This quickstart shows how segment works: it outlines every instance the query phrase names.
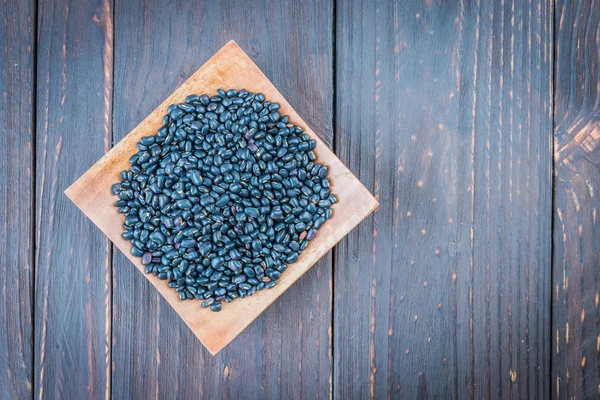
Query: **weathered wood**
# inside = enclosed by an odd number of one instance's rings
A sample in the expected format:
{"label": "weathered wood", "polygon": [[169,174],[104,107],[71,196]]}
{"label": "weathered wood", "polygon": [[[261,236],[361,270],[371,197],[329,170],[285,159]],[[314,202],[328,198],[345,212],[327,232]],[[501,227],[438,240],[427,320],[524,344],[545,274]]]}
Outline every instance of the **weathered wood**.
{"label": "weathered wood", "polygon": [[334,302],[334,398],[548,398],[549,392],[551,210],[552,124],[552,6],[549,1],[507,2],[367,2],[357,1],[337,2],[336,78],[336,149],[338,155],[377,196],[381,205],[371,221],[361,224],[336,250]]}
{"label": "weathered wood", "polygon": [[31,396],[33,376],[32,345],[33,243],[33,185],[34,179],[33,150],[33,94],[35,83],[34,69],[35,39],[34,34],[35,0],[17,2],[4,0],[0,2],[0,199],[2,206],[0,213],[0,398],[13,399],[27,398]]}
{"label": "weathered wood", "polygon": [[[326,256],[283,295],[215,358],[207,352],[170,307],[121,254],[115,254],[113,394],[114,398],[127,398],[133,395],[150,398],[178,393],[181,397],[226,398],[284,397],[289,398],[328,397],[330,392],[331,349],[329,333],[331,318],[331,257]],[[122,138],[207,59],[230,39],[234,39],[252,58],[304,119],[321,134],[326,143],[332,144],[331,118],[333,85],[332,76],[332,3],[326,2],[301,6],[299,2],[221,2],[205,1],[165,6],[160,2],[118,2],[116,12],[115,109],[127,111],[115,113],[114,124],[115,140]]]}
{"label": "weathered wood", "polygon": [[555,27],[555,69],[554,155],[555,177],[553,262],[552,395],[556,399],[584,398],[589,399],[598,398],[600,390],[600,314],[598,309],[600,301],[600,222],[597,214],[600,209],[600,148],[598,144],[600,137],[600,94],[598,90],[600,45],[597,40],[600,27],[600,8],[592,1],[567,1],[561,0],[556,3]]}
{"label": "weathered wood", "polygon": [[35,324],[35,375],[34,394],[36,398],[107,398],[110,394],[111,364],[111,252],[109,243],[101,232],[76,209],[62,191],[108,150],[111,142],[112,70],[112,0],[59,1],[40,0],[38,6],[38,25],[36,155],[36,215]]}

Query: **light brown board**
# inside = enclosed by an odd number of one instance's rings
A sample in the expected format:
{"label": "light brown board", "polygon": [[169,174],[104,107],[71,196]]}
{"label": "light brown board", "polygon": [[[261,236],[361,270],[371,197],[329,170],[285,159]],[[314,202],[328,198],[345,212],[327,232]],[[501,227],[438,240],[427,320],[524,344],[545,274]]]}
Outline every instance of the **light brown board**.
{"label": "light brown board", "polygon": [[320,229],[319,233],[302,254],[297,262],[289,267],[273,289],[260,292],[251,297],[226,304],[220,313],[213,313],[209,310],[201,308],[199,301],[181,301],[177,293],[167,286],[167,282],[150,275],[145,275],[159,291],[211,353],[215,354],[232,340],[293,283],[365,217],[377,207],[378,203],[369,192],[305,123],[279,92],[245,53],[232,40],[198,70],[143,121],[70,187],[65,193],[108,237],[136,266],[140,271],[144,269],[140,259],[130,255],[130,243],[121,237],[123,218],[112,204],[118,199],[110,194],[110,186],[119,180],[119,172],[129,168],[129,157],[138,151],[136,145],[141,137],[154,134],[160,126],[168,105],[183,101],[188,94],[214,93],[219,88],[244,88],[255,93],[262,92],[269,101],[280,103],[282,115],[289,115],[290,121],[299,126],[316,141],[316,152],[319,162],[329,166],[333,192],[338,198],[338,202],[334,207],[334,216]]}

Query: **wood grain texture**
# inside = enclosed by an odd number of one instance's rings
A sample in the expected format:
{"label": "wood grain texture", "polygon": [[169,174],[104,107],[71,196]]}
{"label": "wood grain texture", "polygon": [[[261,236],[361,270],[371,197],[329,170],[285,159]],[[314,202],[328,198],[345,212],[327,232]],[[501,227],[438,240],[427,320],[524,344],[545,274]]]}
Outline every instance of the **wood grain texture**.
{"label": "wood grain texture", "polygon": [[112,2],[107,0],[59,1],[39,0],[38,11],[36,187],[36,223],[39,228],[36,233],[35,310],[35,375],[34,398],[106,398],[110,395],[111,363],[111,246],[102,233],[73,206],[63,192],[69,184],[108,150],[111,140],[112,70]]}
{"label": "wood grain texture", "polygon": [[596,399],[600,394],[600,274],[600,225],[598,214],[600,207],[599,193],[600,187],[600,95],[598,88],[599,76],[600,32],[600,9],[595,1],[561,1],[556,1],[555,30],[555,104],[554,161],[555,173],[553,271],[552,384],[552,397],[558,399]]}
{"label": "wood grain texture", "polygon": [[[413,398],[597,398],[600,384],[599,348],[600,246],[598,220],[600,175],[598,70],[600,10],[595,0],[480,0],[368,1],[364,0],[256,2],[214,1],[111,1],[0,0],[0,202],[6,206],[0,212],[0,398],[189,398]],[[235,39],[307,121],[379,198],[381,208],[335,250],[335,286],[332,281],[332,255],[323,258],[227,348],[213,358],[148,282],[61,193],[112,146],[112,127],[116,143],[229,39]],[[116,8],[115,115],[112,119],[112,8]],[[549,164],[554,162],[554,210],[550,207]],[[549,278],[550,239],[553,244],[552,283]],[[337,44],[332,40],[335,12]],[[551,237],[549,215],[553,215],[554,230]],[[110,274],[115,274],[113,300]],[[554,118],[554,140],[549,143]]]}
{"label": "wood grain texture", "polygon": [[[331,328],[331,257],[326,255],[226,348],[214,358],[207,352],[171,308],[121,254],[115,254],[113,396],[117,398],[171,396],[214,398],[328,398],[331,386],[331,345],[329,333]],[[205,61],[230,39],[234,39],[258,65],[310,126],[314,127],[328,145],[332,143],[332,42],[331,31],[333,11],[331,1],[304,5],[294,1],[264,3],[252,2],[177,2],[166,8],[159,2],[116,2],[115,110],[128,110],[114,114],[115,140],[122,138]]]}
{"label": "wood grain texture", "polygon": [[0,398],[30,398],[32,391],[33,372],[32,357],[32,327],[33,319],[32,306],[33,284],[33,183],[34,177],[33,134],[33,94],[35,83],[34,68],[35,36],[35,0],[17,2],[2,0],[0,5],[0,202],[2,206],[0,212]]}
{"label": "wood grain texture", "polygon": [[550,299],[552,127],[552,34],[553,10],[550,1],[480,1],[370,2],[357,0],[337,2],[336,79],[336,153],[376,195],[381,205],[373,219],[366,221],[341,242],[336,253],[334,303],[334,398],[549,398]]}

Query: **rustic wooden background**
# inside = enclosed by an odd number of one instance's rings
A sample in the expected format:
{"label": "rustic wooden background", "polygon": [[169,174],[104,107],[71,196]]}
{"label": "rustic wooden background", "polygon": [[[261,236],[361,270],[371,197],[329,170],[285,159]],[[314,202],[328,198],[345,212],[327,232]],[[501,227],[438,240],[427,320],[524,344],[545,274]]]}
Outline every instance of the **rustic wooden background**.
{"label": "rustic wooden background", "polygon": [[[478,0],[370,1],[366,0],[258,1],[0,0],[0,380],[1,399],[54,398],[361,398],[597,398],[600,388],[600,193],[600,68],[600,7],[592,0]],[[62,192],[230,38],[240,44],[306,120],[377,197],[381,206],[222,352],[213,358],[144,278],[65,197]]]}

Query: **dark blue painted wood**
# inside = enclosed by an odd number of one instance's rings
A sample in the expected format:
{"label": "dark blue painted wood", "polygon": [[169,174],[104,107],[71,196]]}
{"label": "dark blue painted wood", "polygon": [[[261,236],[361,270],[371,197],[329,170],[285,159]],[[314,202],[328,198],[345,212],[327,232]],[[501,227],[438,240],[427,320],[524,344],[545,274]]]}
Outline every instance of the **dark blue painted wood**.
{"label": "dark blue painted wood", "polygon": [[34,114],[35,58],[35,0],[19,1],[3,0],[0,4],[0,207],[0,398],[27,398],[31,396],[33,377],[32,352],[33,319],[32,304],[33,282],[33,228],[34,174]]}
{"label": "dark blue painted wood", "polygon": [[380,206],[373,218],[364,222],[337,247],[334,282],[334,398],[549,398],[552,152],[552,5],[550,1],[436,1],[378,2],[356,0],[337,2],[336,67],[336,152],[378,198]]}

